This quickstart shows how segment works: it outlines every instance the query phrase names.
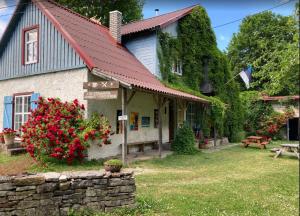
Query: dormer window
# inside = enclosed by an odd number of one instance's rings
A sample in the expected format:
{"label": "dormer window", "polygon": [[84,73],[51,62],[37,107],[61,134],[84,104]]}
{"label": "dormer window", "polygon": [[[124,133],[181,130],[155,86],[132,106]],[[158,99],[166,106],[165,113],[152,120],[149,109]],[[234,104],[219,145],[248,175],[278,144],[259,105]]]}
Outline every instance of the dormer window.
{"label": "dormer window", "polygon": [[180,60],[175,60],[173,63],[172,68],[172,72],[176,74],[181,76],[182,74],[182,64]]}
{"label": "dormer window", "polygon": [[38,47],[39,42],[38,28],[36,25],[35,27],[33,27],[23,30],[23,39],[24,37],[23,46],[23,52],[24,56],[23,61],[25,65],[28,64],[33,64],[38,62],[39,45]]}

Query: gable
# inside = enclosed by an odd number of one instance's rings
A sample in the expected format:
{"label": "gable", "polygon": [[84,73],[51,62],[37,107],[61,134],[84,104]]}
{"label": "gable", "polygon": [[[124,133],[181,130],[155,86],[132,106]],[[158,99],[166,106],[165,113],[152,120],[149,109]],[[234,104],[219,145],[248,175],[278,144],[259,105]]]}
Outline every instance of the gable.
{"label": "gable", "polygon": [[[72,69],[86,66],[81,58],[57,30],[55,27],[40,10],[36,5],[29,3],[19,12],[19,18],[9,25],[6,34],[9,36],[2,38],[5,40],[3,49],[0,55],[0,80],[2,80],[39,74],[59,71]],[[27,65],[22,65],[22,33],[23,29],[38,25],[39,37],[39,59],[38,63]],[[16,13],[15,16],[18,16]]]}

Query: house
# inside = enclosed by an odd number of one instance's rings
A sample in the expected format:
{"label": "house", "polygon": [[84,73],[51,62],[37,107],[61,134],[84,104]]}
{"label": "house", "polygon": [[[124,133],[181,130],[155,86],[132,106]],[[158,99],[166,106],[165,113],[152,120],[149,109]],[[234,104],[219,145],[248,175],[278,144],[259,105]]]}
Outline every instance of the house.
{"label": "house", "polygon": [[[99,112],[107,116],[113,129],[116,133],[112,136],[112,144],[104,147],[92,145],[89,150],[89,158],[102,158],[116,155],[121,153],[120,144],[158,141],[161,153],[161,144],[170,142],[174,137],[175,131],[179,124],[178,120],[183,121],[187,119],[187,110],[189,102],[206,106],[209,102],[202,98],[166,87],[160,82],[156,52],[157,40],[154,29],[159,28],[176,34],[176,21],[191,11],[192,7],[150,19],[121,26],[122,14],[117,11],[110,12],[110,27],[106,28],[97,22],[82,16],[51,1],[21,0],[18,4],[9,24],[0,42],[0,127],[19,129],[29,116],[31,110],[35,108],[35,102],[39,96],[48,97],[57,97],[65,101],[77,99],[86,106],[86,118],[94,112]],[[85,99],[83,94],[87,91],[83,88],[83,82],[101,82],[104,81],[113,81],[118,83],[117,98],[104,100]],[[122,115],[129,115],[124,132],[117,118]],[[128,121],[132,117],[134,122]],[[143,34],[146,30],[147,34]]]}
{"label": "house", "polygon": [[294,140],[299,141],[300,137],[299,136],[300,132],[299,111],[299,99],[300,99],[299,95],[285,96],[273,96],[263,95],[261,99],[263,102],[271,104],[274,110],[275,111],[279,113],[284,113],[286,108],[288,107],[292,108],[294,112],[294,116],[288,120],[285,127],[284,128],[285,131],[281,131],[282,136],[286,139],[289,140]]}

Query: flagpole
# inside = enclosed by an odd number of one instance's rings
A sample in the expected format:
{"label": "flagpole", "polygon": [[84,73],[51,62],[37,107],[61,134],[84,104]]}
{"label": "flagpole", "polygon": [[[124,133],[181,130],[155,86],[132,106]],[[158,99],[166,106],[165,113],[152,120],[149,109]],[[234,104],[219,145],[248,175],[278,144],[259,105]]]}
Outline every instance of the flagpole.
{"label": "flagpole", "polygon": [[225,85],[226,85],[234,79],[236,78],[234,77],[236,77],[241,73],[237,73],[235,76],[225,83]]}

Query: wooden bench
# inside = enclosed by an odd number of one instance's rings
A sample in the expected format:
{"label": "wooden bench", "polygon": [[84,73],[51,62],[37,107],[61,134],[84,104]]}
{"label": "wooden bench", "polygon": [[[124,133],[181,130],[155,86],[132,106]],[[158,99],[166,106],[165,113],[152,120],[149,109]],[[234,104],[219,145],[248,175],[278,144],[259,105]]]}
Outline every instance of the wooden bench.
{"label": "wooden bench", "polygon": [[[131,143],[127,143],[127,153],[128,155],[130,151],[129,151],[131,147],[137,147],[140,149],[137,151],[141,152],[144,152],[144,147],[147,146],[152,145],[153,150],[154,149],[158,149],[158,140],[154,140],[152,141],[137,142]],[[123,145],[121,144],[120,144],[121,146]]]}

